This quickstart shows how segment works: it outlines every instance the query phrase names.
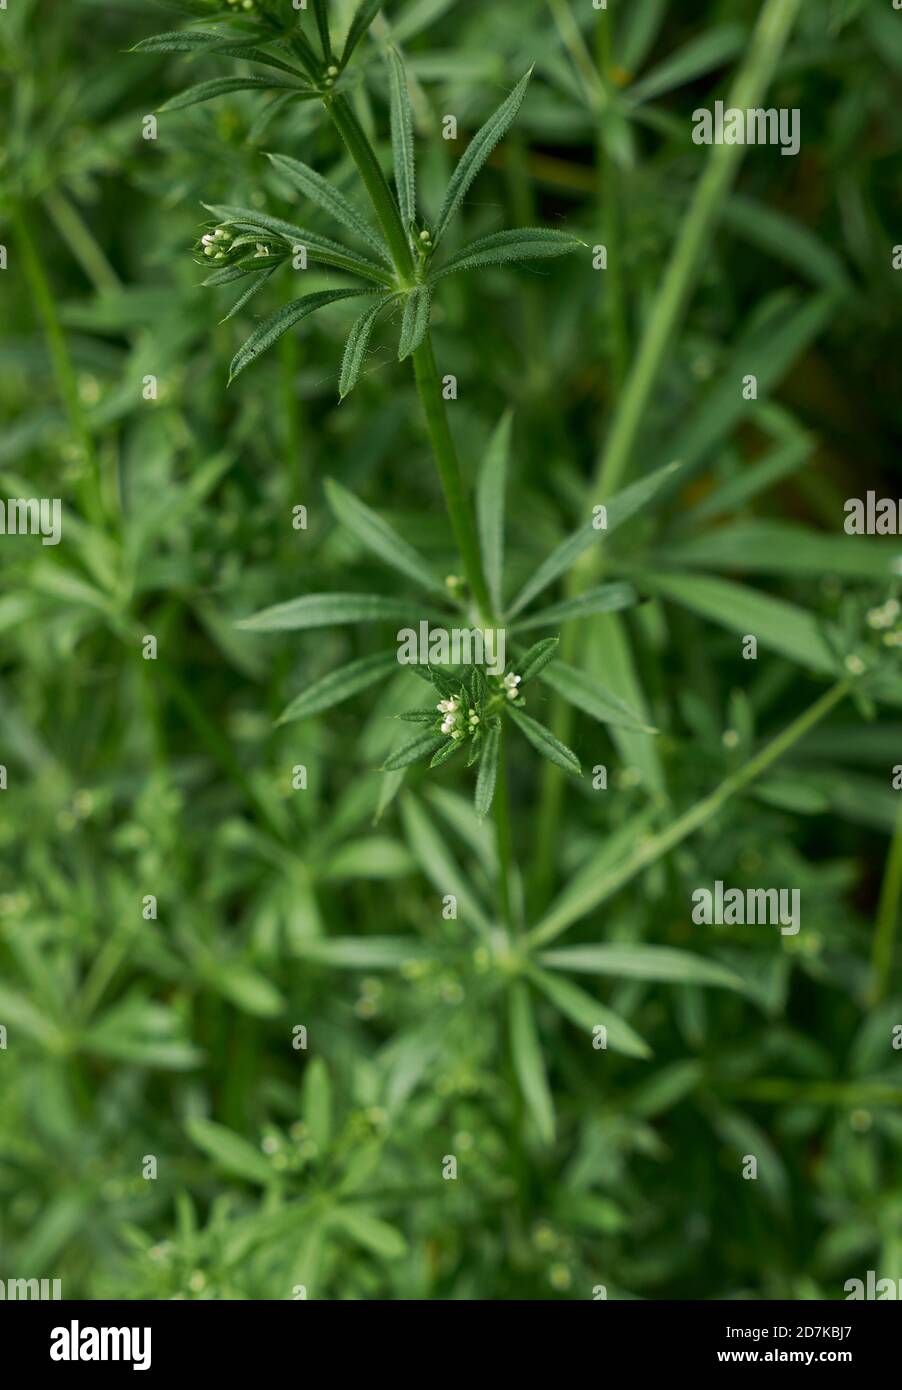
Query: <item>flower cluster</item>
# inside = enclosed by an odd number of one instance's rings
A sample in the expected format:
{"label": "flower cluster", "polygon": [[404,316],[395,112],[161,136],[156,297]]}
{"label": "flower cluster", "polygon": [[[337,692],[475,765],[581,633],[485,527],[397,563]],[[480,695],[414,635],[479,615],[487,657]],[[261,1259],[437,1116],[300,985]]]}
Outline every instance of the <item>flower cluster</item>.
{"label": "flower cluster", "polygon": [[212,232],[203,235],[200,242],[201,254],[207,258],[221,261],[226,258],[226,254],[233,239],[231,232],[224,228],[218,227]]}
{"label": "flower cluster", "polygon": [[476,732],[480,723],[480,715],[475,708],[462,709],[460,700],[455,697],[439,701],[437,708],[443,717],[440,728],[442,733],[449,736],[453,739],[458,740]]}
{"label": "flower cluster", "polygon": [[891,597],[882,605],[869,610],[867,617],[868,626],[873,630],[883,633],[882,641],[885,646],[892,647],[902,647],[902,625],[899,620],[902,613],[902,607],[897,599]]}

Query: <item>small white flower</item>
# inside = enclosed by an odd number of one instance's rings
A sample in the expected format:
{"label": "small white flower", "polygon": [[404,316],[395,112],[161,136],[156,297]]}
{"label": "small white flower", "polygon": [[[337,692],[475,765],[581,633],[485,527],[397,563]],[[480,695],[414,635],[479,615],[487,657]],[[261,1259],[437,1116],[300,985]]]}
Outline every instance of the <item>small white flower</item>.
{"label": "small white flower", "polygon": [[845,658],[845,666],[849,673],[856,676],[863,674],[865,667],[864,663],[859,656],[852,654]]}
{"label": "small white flower", "polygon": [[255,258],[267,257],[269,254],[269,250],[266,245],[258,243],[256,246]]}

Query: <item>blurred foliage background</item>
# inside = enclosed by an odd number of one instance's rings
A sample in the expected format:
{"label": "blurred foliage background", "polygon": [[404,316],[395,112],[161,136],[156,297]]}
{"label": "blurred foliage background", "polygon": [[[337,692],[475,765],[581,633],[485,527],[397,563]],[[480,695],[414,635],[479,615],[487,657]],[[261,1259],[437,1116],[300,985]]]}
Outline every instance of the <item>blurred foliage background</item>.
{"label": "blurred foliage background", "polygon": [[[897,544],[843,536],[845,498],[898,495],[902,360],[899,348],[902,18],[888,0],[803,0],[764,104],[801,110],[801,154],[751,147],[722,203],[701,274],[648,398],[630,465],[634,476],[681,459],[680,489],[624,531],[608,568],[643,585],[650,600],[623,621],[600,617],[584,628],[570,658],[646,710],[659,735],[621,734],[579,714],[566,730],[585,767],[609,766],[609,792],[562,783],[520,744],[510,762],[514,845],[533,923],[570,882],[591,885],[570,944],[622,943],[627,968],[586,982],[649,1043],[648,1059],[594,1051],[586,1031],[539,1001],[537,1031],[558,1118],[553,1142],[536,1133],[507,1031],[505,955],[440,913],[445,853],[467,892],[484,893],[494,873],[492,834],[475,826],[466,771],[415,772],[379,820],[380,776],[412,676],[312,720],[275,727],[277,715],[309,683],[394,634],[336,628],[266,639],[235,627],[247,613],[308,591],[384,589],[387,577],[325,506],[322,478],[332,474],[450,573],[457,564],[408,374],[379,340],[359,388],[338,408],[338,363],[352,312],[313,318],[227,392],[227,363],[270,297],[226,324],[223,292],[202,288],[193,253],[208,202],[277,206],[286,196],[262,153],[274,149],[345,177],[347,158],[317,113],[251,92],[159,117],[156,140],[143,139],[144,118],[188,82],[221,72],[211,61],[128,54],[136,41],[182,21],[145,0],[12,0],[0,16],[3,100],[0,492],[64,499],[63,543],[3,537],[0,560],[0,1015],[0,1277],[62,1277],[64,1297],[292,1298],[515,1299],[618,1297],[840,1297],[846,1277],[902,1277],[902,1057],[890,1040],[902,1014],[896,942],[902,833],[891,769],[902,760],[901,677],[885,667],[880,692],[841,702],[767,774],[602,902],[591,883],[633,844],[610,838],[626,825],[660,833],[822,694],[824,624],[867,663],[878,639],[865,615],[897,592]],[[582,0],[389,0],[368,39],[353,94],[359,115],[385,149],[387,99],[380,44],[400,45],[412,76],[423,201],[433,208],[466,139],[533,61],[537,68],[521,117],[466,201],[469,236],[520,224],[560,226],[609,251],[607,271],[578,260],[451,281],[432,319],[441,366],[461,382],[452,425],[470,478],[504,409],[513,410],[507,565],[518,587],[577,522],[709,150],[691,143],[691,111],[725,97],[759,14],[758,0],[610,0],[605,12]],[[801,933],[691,925],[690,892],[713,881],[802,889]],[[735,989],[631,975],[628,948],[643,943],[687,949],[732,973]],[[758,663],[741,660],[743,632],[759,633]],[[407,937],[393,960],[366,943]],[[334,0],[335,31],[344,32],[354,6]],[[758,1155],[759,1181],[741,1180],[744,1154]],[[444,114],[458,116],[460,140],[441,139]],[[756,373],[759,399],[743,400],[741,380]],[[291,790],[295,765],[308,767],[307,791]],[[157,636],[158,660],[142,660],[144,635]]]}

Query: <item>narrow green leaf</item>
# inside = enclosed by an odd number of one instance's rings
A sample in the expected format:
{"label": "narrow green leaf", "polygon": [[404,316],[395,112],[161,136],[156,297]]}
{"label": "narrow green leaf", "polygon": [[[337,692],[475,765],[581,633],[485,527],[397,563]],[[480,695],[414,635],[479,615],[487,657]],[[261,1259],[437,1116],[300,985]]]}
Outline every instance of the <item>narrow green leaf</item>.
{"label": "narrow green leaf", "polygon": [[367,291],[346,289],[321,292],[305,296],[281,308],[266,318],[237,353],[230,364],[229,384],[264,353],[293,325],[325,305],[347,298],[360,296]]}
{"label": "narrow green leaf", "polygon": [[628,583],[617,582],[602,585],[550,606],[542,611],[518,620],[511,625],[511,631],[518,632],[542,626],[556,626],[564,622],[605,612],[621,611],[635,606],[640,600],[634,587]]}
{"label": "narrow green leaf", "polygon": [[541,954],[540,959],[545,966],[562,971],[597,974],[667,983],[683,983],[741,989],[742,981],[737,975],[719,964],[684,951],[661,946],[641,944],[602,944],[564,947]]}
{"label": "narrow green leaf", "polygon": [[557,257],[571,253],[585,246],[580,240],[568,234],[550,229],[527,228],[509,230],[490,235],[473,242],[461,249],[429,276],[432,281],[465,271],[490,266],[523,262]]}
{"label": "narrow green leaf", "polygon": [[564,770],[581,777],[581,766],[575,754],[562,743],[544,726],[511,703],[507,711],[527,739],[540,754]]}
{"label": "narrow green leaf", "polygon": [[312,168],[301,162],[287,156],[272,153],[267,156],[273,165],[296,190],[327,212],[339,223],[366,241],[387,265],[392,265],[389,251],[379,233],[368,221],[365,215],[342,193]]}
{"label": "narrow green leaf", "polygon": [[275,272],[276,267],[270,266],[256,275],[252,275],[248,286],[231,307],[222,322],[226,321],[234,317],[267,282]]}
{"label": "narrow green leaf", "polygon": [[420,346],[428,330],[431,307],[431,288],[427,285],[419,285],[408,293],[405,300],[398,354],[398,361],[404,361]]}
{"label": "narrow green leaf", "polygon": [[189,30],[183,30],[152,36],[140,41],[129,51],[141,53],[205,53],[238,58],[242,60],[267,65],[300,78],[304,76],[302,72],[258,47],[255,39],[248,42],[237,42],[226,39],[222,35]]}
{"label": "narrow green leaf", "polygon": [[[207,209],[218,223],[252,235],[262,241],[272,245],[272,237],[278,238],[285,255],[301,247],[306,251],[308,259],[335,267],[382,285],[387,289],[393,286],[393,277],[388,270],[356,252],[350,251],[339,243],[279,218],[231,205],[205,205]],[[254,269],[254,257],[249,252],[249,258],[240,264],[246,269]]]}
{"label": "narrow green leaf", "polygon": [[559,545],[543,563],[524,587],[509,610],[509,617],[515,616],[540,593],[570,568],[584,551],[593,544],[603,543],[622,525],[650,503],[665,486],[672,483],[680,464],[671,463],[626,488],[615,496],[606,506],[606,527],[598,530],[594,517]]}
{"label": "narrow green leaf", "polygon": [[389,756],[382,766],[382,771],[397,771],[423,759],[445,745],[447,740],[444,735],[432,733],[424,733],[405,744]]}
{"label": "narrow green leaf", "polygon": [[647,734],[653,734],[657,731],[645,722],[642,717],[590,676],[575,667],[558,661],[553,667],[542,672],[542,680],[573,706],[603,723]]}
{"label": "narrow green leaf", "polygon": [[276,1177],[275,1171],[262,1153],[250,1143],[223,1125],[201,1117],[190,1117],[185,1125],[190,1140],[221,1167],[228,1172],[260,1185],[268,1186]]}
{"label": "narrow green leaf", "polygon": [[382,0],[362,0],[351,22],[339,66],[344,69],[353,52],[373,21],[382,6]]}
{"label": "narrow green leaf", "polygon": [[900,573],[902,545],[899,540],[822,533],[784,521],[753,520],[721,526],[652,552],[651,568],[657,569],[659,559],[665,569],[687,566],[779,575],[800,574],[820,579],[824,574],[888,582]]}
{"label": "narrow green leaf", "polygon": [[333,55],[329,25],[328,6],[328,0],[312,0],[323,56],[327,64],[331,64]]}
{"label": "narrow green leaf", "polygon": [[324,1155],[329,1148],[332,1126],[332,1090],[327,1067],[322,1058],[317,1057],[310,1060],[305,1068],[302,1086],[302,1115],[307,1131],[316,1144],[320,1155]]}
{"label": "narrow green leaf", "polygon": [[369,308],[360,316],[351,329],[344,351],[340,376],[339,393],[342,400],[351,392],[357,383],[361,374],[372,335],[378,315],[389,301],[390,296],[383,296],[373,307]]}
{"label": "narrow green leaf", "polygon": [[397,669],[396,652],[381,652],[352,662],[317,681],[288,705],[277,721],[279,725],[311,717],[344,701],[384,679]]}
{"label": "narrow green leaf", "polygon": [[344,1230],[359,1245],[373,1254],[385,1259],[398,1259],[407,1252],[407,1244],[402,1234],[387,1223],[357,1206],[346,1205],[333,1208],[328,1218],[331,1224]]}
{"label": "narrow green leaf", "polygon": [[502,605],[506,479],[512,428],[512,411],[506,411],[494,432],[483,460],[478,482],[476,507],[479,538],[485,576],[491,597],[496,609],[500,612]]}
{"label": "narrow green leaf", "polygon": [[[417,611],[417,601],[397,599],[371,594],[310,594],[265,609],[237,623],[238,628],[259,632],[278,632],[311,629],[343,624],[385,622],[411,618],[412,614]],[[435,611],[420,615],[441,619],[443,615]]]}
{"label": "narrow green leaf", "polygon": [[461,751],[464,745],[464,741],[458,741],[446,739],[444,745],[439,748],[430,760],[429,766],[431,769],[439,767],[457,753]]}
{"label": "narrow green leaf", "polygon": [[427,948],[414,938],[373,936],[369,937],[348,937],[314,938],[298,941],[293,947],[293,954],[316,963],[338,969],[369,971],[380,970],[398,971],[409,961],[430,955]]}
{"label": "narrow green leaf", "polygon": [[416,220],[416,181],[413,118],[406,72],[400,53],[393,46],[389,46],[386,55],[389,71],[392,146],[395,179],[402,224],[407,229]]}
{"label": "narrow green leaf", "polygon": [[513,1065],[525,1102],[535,1121],[541,1139],[546,1145],[553,1141],[555,1133],[555,1119],[553,1102],[548,1082],[528,987],[518,980],[511,986],[509,1002],[509,1018],[510,1040]]}
{"label": "narrow green leaf", "polygon": [[442,896],[453,894],[456,899],[462,920],[476,927],[484,936],[491,930],[489,921],[471,886],[469,876],[464,875],[447,845],[445,836],[437,829],[432,811],[427,812],[417,799],[407,794],[401,801],[401,812],[408,841],[423,873]]}
{"label": "narrow green leaf", "polygon": [[299,84],[275,77],[234,76],[212,79],[198,84],[171,98],[159,108],[159,112],[172,112],[228,94],[241,91],[285,89],[303,100],[312,100],[318,95],[315,91]]}
{"label": "narrow green leaf", "polygon": [[632,104],[650,101],[679,87],[691,83],[712,70],[730,63],[744,48],[748,41],[748,32],[744,24],[726,23],[708,28],[672,53],[625,92],[625,99]]}
{"label": "narrow green leaf", "polygon": [[652,1055],[651,1048],[620,1015],[600,1003],[570,981],[533,967],[529,971],[530,977],[558,1009],[592,1040],[596,1026],[601,1025],[606,1029],[606,1040],[611,1050],[633,1057],[645,1059]]}
{"label": "narrow green leaf", "polygon": [[517,661],[522,684],[524,685],[536,676],[555,658],[560,640],[557,636],[541,640],[528,649],[524,656]]}
{"label": "narrow green leaf", "polygon": [[482,755],[479,765],[475,793],[475,809],[478,820],[483,821],[490,811],[495,791],[499,760],[501,731],[499,723],[493,723],[485,737]]}
{"label": "narrow green leaf", "polygon": [[433,237],[433,245],[437,248],[449,225],[481,168],[514,121],[523,101],[532,71],[530,68],[508,97],[476,134],[458,164],[450,181]]}
{"label": "narrow green leaf", "polygon": [[375,554],[385,563],[395,568],[428,591],[445,594],[446,588],[439,576],[433,572],[426,560],[374,511],[332,478],[327,478],[324,484],[327,500],[336,520],[350,530],[364,546]]}

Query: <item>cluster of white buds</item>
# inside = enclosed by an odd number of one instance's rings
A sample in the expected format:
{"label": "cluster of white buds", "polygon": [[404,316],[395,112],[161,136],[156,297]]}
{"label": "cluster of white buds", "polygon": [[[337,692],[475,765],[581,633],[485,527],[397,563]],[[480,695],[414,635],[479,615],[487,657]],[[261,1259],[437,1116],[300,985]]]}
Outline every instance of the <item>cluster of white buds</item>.
{"label": "cluster of white buds", "polygon": [[223,228],[217,228],[215,232],[206,234],[202,237],[201,242],[203,253],[206,257],[218,260],[224,260],[228,244],[232,239],[232,234]]}
{"label": "cluster of white buds", "polygon": [[228,7],[233,10],[241,9],[247,11],[251,10],[255,8],[255,0],[226,0]]}
{"label": "cluster of white buds", "polygon": [[503,679],[503,683],[508,699],[515,700],[518,698],[518,688],[521,682],[521,677],[512,673],[508,673]]}
{"label": "cluster of white buds", "polygon": [[323,80],[323,85],[330,87],[334,84],[335,79],[339,76],[339,68],[333,64],[327,68],[325,76]]}
{"label": "cluster of white buds", "polygon": [[867,617],[868,626],[873,629],[880,630],[892,628],[900,616],[900,605],[897,599],[890,599],[880,607],[875,607],[868,612]]}
{"label": "cluster of white buds", "polygon": [[459,707],[459,702],[456,697],[438,702],[437,709],[444,717],[441,726],[441,732],[454,738],[462,737],[462,731],[457,728]]}

